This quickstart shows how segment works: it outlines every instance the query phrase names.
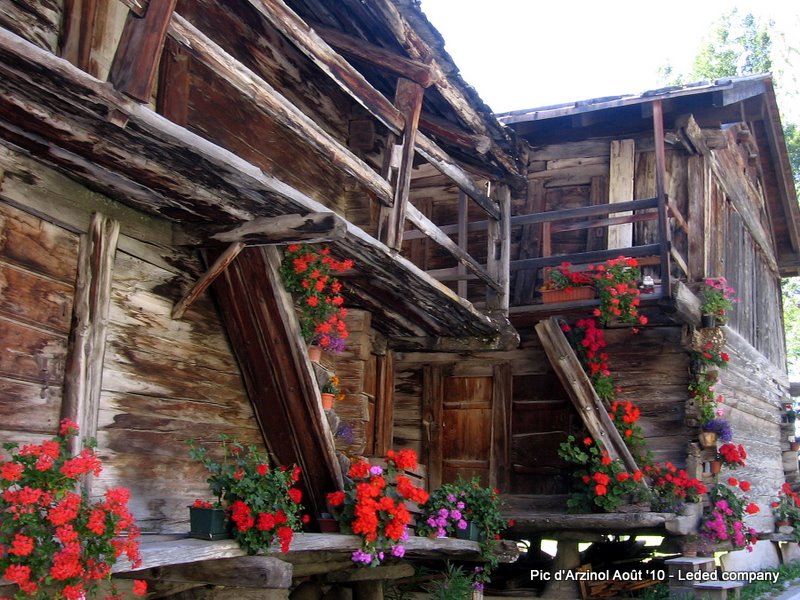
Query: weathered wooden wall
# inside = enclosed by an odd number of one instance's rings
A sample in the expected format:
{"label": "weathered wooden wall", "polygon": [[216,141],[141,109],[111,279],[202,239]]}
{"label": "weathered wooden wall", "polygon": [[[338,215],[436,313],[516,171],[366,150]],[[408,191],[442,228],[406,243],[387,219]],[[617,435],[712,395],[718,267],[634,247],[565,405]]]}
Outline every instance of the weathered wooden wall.
{"label": "weathered wooden wall", "polygon": [[52,52],[57,52],[59,46],[62,14],[64,6],[64,0],[29,0],[22,2],[15,0],[0,0],[0,26],[10,30],[31,42]]}
{"label": "weathered wooden wall", "polygon": [[[0,439],[20,441],[51,435],[57,431],[61,404],[65,359],[72,312],[79,238],[77,234],[8,205],[4,184],[0,191],[0,349]],[[4,182],[0,165],[0,182]]]}
{"label": "weathered wooden wall", "polygon": [[[725,416],[732,425],[735,443],[744,445],[748,454],[746,467],[730,472],[734,477],[750,480],[754,487],[748,495],[760,504],[762,512],[752,519],[759,529],[771,528],[771,513],[768,503],[775,498],[784,478],[797,479],[797,452],[788,453],[789,440],[781,433],[780,416],[784,402],[791,401],[785,372],[775,366],[740,335],[726,327],[726,348],[731,357],[728,368],[720,371],[720,383],[714,388],[725,396]],[[784,465],[784,450],[791,459]]]}
{"label": "weathered wooden wall", "polygon": [[[447,374],[454,376],[492,376],[494,365],[508,363],[512,372],[512,402],[509,445],[510,461],[510,485],[506,491],[515,494],[555,494],[567,492],[570,481],[561,471],[564,464],[556,455],[558,445],[570,433],[580,433],[581,422],[549,363],[534,330],[521,330],[522,344],[514,351],[470,355],[398,353],[395,398],[394,444],[399,447],[414,447],[426,461],[429,425],[423,419],[423,366],[442,364]],[[696,434],[684,424],[685,403],[688,397],[689,355],[683,346],[682,329],[677,327],[644,327],[638,335],[633,335],[628,328],[606,330],[612,374],[621,388],[619,399],[637,402],[642,412],[641,425],[655,460],[686,464],[687,443]]]}
{"label": "weathered wooden wall", "polygon": [[[87,230],[93,212],[102,212],[120,221],[121,232],[113,269],[110,314],[99,411],[98,446],[105,468],[93,492],[101,492],[107,485],[131,488],[133,511],[144,531],[185,531],[188,518],[187,503],[209,496],[204,469],[189,459],[185,439],[216,442],[221,431],[264,447],[237,366],[215,308],[207,295],[200,298],[179,322],[170,318],[172,307],[203,269],[195,256],[171,246],[172,231],[168,223],[121,206],[0,145],[0,316],[3,351],[0,361],[0,416],[0,440],[32,441],[53,435],[57,429],[80,234]],[[41,369],[47,356],[47,374]]]}

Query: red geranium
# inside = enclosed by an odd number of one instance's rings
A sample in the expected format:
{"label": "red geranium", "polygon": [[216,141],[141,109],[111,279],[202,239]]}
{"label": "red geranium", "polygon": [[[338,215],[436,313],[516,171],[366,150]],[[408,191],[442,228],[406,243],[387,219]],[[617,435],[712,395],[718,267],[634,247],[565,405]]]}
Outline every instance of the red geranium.
{"label": "red geranium", "polygon": [[[93,440],[74,457],[69,453],[70,439],[78,434],[78,427],[73,421],[66,419],[61,422],[58,437],[40,444],[30,444],[20,448],[14,442],[5,446],[11,454],[9,460],[0,463],[0,558],[0,576],[20,587],[18,596],[39,599],[62,597],[69,600],[93,595],[100,580],[109,580],[112,567],[124,554],[134,568],[140,564],[138,542],[139,532],[127,507],[129,491],[121,488],[107,490],[102,498],[94,502],[72,491],[81,487],[79,478],[100,474],[102,466],[93,449]],[[137,582],[133,591],[140,595],[146,593],[146,583]]]}

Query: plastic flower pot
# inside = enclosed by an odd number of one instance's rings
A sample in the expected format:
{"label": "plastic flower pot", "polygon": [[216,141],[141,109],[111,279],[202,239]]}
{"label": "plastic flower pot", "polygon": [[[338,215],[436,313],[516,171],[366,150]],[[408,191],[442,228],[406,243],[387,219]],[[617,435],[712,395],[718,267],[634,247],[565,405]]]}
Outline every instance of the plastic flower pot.
{"label": "plastic flower pot", "polygon": [[701,328],[713,328],[717,326],[717,319],[715,315],[701,315]]}
{"label": "plastic flower pot", "polygon": [[475,524],[471,522],[467,522],[467,527],[463,529],[456,528],[456,538],[459,539],[473,541],[479,541],[480,537],[480,530]]}
{"label": "plastic flower pot", "polygon": [[190,537],[209,540],[227,539],[231,537],[230,527],[225,509],[219,508],[206,508],[189,506],[190,516]]}

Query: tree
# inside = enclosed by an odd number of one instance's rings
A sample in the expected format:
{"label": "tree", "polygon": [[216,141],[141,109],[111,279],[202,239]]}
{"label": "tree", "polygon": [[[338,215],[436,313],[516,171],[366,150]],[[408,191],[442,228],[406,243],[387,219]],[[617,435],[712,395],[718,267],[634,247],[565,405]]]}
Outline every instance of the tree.
{"label": "tree", "polygon": [[682,85],[697,81],[772,72],[772,40],[769,29],[774,25],[772,21],[760,22],[750,13],[740,17],[736,8],[723,14],[709,33],[706,41],[696,55],[691,72],[675,75],[670,64],[659,69],[662,79],[673,85]]}
{"label": "tree", "polygon": [[[695,57],[691,72],[674,76],[670,64],[659,69],[662,78],[670,84],[679,85],[702,80],[713,80],[721,78],[772,72],[773,45],[770,31],[774,25],[772,21],[760,22],[749,13],[740,18],[736,8],[722,15],[710,33],[707,41]],[[782,279],[783,306],[787,349],[787,358],[790,375],[800,376],[800,277]],[[800,187],[800,129],[796,124],[787,122],[784,126],[784,134],[796,188]],[[776,91],[779,85],[775,81]]]}

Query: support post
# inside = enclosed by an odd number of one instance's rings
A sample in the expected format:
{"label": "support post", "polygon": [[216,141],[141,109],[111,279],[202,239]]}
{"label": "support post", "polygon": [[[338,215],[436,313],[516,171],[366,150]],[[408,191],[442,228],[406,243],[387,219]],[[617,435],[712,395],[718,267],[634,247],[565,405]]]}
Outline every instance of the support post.
{"label": "support post", "polygon": [[71,328],[66,359],[61,418],[68,418],[76,422],[80,429],[80,436],[73,438],[71,451],[76,454],[80,449],[80,438],[96,438],[109,309],[113,267],[119,233],[119,222],[95,212],[88,233],[81,236],[78,272]]}
{"label": "support post", "polygon": [[486,306],[488,310],[500,311],[504,314],[508,314],[510,289],[510,216],[511,194],[508,185],[501,185],[497,187],[501,217],[497,220],[489,219],[487,261],[487,271],[491,279],[498,283],[496,287],[487,287],[487,297]]}

